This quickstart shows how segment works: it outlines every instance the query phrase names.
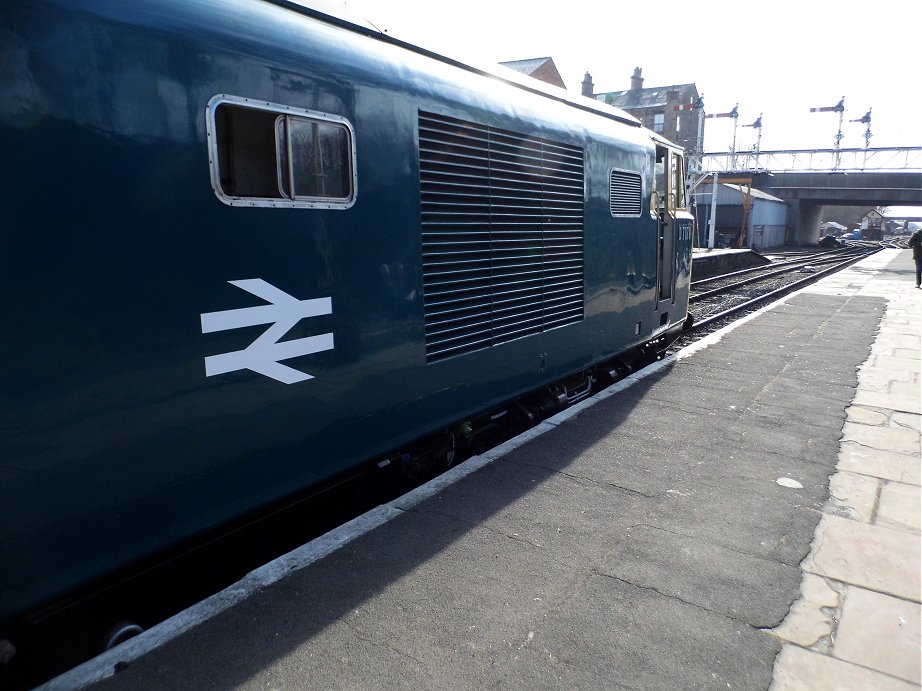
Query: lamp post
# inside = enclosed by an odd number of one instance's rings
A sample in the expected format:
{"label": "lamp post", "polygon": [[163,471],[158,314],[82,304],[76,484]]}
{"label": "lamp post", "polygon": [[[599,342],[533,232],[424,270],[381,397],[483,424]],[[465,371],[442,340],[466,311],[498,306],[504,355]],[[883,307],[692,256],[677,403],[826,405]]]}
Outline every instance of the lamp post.
{"label": "lamp post", "polygon": [[715,241],[716,227],[717,194],[719,173],[715,172],[711,174],[713,178],[712,190],[711,209],[709,219],[708,248],[710,250],[714,249]]}
{"label": "lamp post", "polygon": [[[710,176],[713,184],[711,195],[712,194],[708,224],[708,236],[707,247],[709,250],[714,249],[716,232],[717,191],[719,176],[718,172],[707,172],[700,175],[690,187],[688,191],[689,195]],[[697,224],[697,203],[696,205],[695,221]],[[697,193],[695,196],[697,200]]]}
{"label": "lamp post", "polygon": [[731,112],[730,117],[732,117],[734,122],[732,143],[731,148],[731,166],[733,170],[737,170],[736,142],[738,123],[738,103]]}

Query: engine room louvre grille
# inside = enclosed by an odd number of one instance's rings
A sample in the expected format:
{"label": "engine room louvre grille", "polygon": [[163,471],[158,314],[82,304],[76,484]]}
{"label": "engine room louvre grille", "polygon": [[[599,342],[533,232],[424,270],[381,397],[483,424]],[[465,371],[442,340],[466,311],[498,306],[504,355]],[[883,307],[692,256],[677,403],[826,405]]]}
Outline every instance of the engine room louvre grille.
{"label": "engine room louvre grille", "polygon": [[640,174],[626,171],[612,170],[610,176],[610,212],[613,217],[637,217],[641,215],[642,203],[642,183]]}
{"label": "engine room louvre grille", "polygon": [[427,362],[433,362],[581,321],[584,313],[583,262],[584,173],[583,148],[436,114],[419,112],[419,130],[425,334]]}

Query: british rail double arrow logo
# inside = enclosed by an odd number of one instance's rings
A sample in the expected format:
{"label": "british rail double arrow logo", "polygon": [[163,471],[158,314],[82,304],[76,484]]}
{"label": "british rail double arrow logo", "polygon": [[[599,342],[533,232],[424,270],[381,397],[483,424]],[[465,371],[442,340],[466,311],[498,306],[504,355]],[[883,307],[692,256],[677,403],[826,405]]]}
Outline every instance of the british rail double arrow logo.
{"label": "british rail double arrow logo", "polygon": [[213,376],[238,370],[248,369],[286,384],[292,384],[314,378],[288,365],[279,364],[281,360],[334,349],[333,333],[279,342],[281,338],[303,318],[332,314],[331,297],[299,300],[261,279],[234,280],[228,282],[270,303],[266,305],[200,314],[202,334],[264,324],[273,324],[244,350],[236,351],[205,357],[206,376]]}

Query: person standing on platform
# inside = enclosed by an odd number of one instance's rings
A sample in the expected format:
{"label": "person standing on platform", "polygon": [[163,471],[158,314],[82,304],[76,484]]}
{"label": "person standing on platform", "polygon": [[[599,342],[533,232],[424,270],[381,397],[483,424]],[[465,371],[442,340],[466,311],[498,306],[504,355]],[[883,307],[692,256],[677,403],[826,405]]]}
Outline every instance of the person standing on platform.
{"label": "person standing on platform", "polygon": [[913,232],[907,244],[912,248],[913,253],[913,257],[915,264],[915,273],[916,287],[920,289],[922,282],[922,229]]}

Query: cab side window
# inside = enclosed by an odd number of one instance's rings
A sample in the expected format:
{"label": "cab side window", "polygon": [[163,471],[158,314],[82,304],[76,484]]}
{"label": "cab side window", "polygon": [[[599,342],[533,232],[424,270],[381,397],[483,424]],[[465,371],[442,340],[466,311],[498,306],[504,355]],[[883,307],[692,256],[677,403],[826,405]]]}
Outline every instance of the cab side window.
{"label": "cab side window", "polygon": [[684,162],[682,156],[674,152],[671,154],[672,158],[671,174],[672,172],[672,193],[674,191],[675,209],[683,209],[687,208],[685,196],[686,192],[685,187]]}
{"label": "cab side window", "polygon": [[657,147],[654,166],[654,197],[656,204],[651,204],[651,213],[655,214],[665,209],[667,190],[667,172],[666,168],[668,152],[662,147]]}
{"label": "cab side window", "polygon": [[312,208],[348,208],[354,203],[356,194],[354,131],[345,118],[301,109],[236,97],[220,96],[210,101],[207,120],[212,181],[215,192],[220,200],[230,205]]}
{"label": "cab side window", "polygon": [[278,117],[275,123],[276,131],[276,149],[278,153],[279,188],[284,196],[291,199],[331,199],[346,200],[350,198],[350,132],[342,125],[286,115]]}

